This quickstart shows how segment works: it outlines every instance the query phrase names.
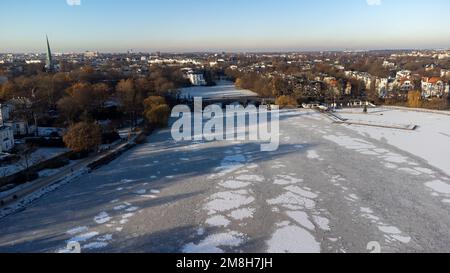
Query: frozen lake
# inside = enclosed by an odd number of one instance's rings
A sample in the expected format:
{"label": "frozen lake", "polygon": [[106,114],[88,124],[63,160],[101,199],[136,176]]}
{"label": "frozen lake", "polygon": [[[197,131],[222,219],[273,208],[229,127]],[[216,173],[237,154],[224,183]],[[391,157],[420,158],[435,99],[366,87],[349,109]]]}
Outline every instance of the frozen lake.
{"label": "frozen lake", "polygon": [[338,112],[342,117],[351,121],[364,122],[374,122],[380,124],[412,124],[417,126],[417,129],[413,131],[401,130],[396,130],[385,128],[362,126],[347,126],[361,134],[389,144],[421,158],[425,160],[430,164],[440,169],[450,175],[450,161],[446,159],[450,153],[450,121],[450,115],[414,111],[405,109],[376,108],[378,109],[369,109],[369,114],[364,114],[361,109],[348,109]]}
{"label": "frozen lake", "polygon": [[184,88],[180,91],[183,98],[194,97],[201,97],[204,99],[223,99],[245,97],[257,97],[258,95],[250,90],[238,89],[235,87],[233,82],[229,81],[218,81],[216,86],[209,86],[207,87],[203,86]]}
{"label": "frozen lake", "polygon": [[[259,143],[248,141],[218,141],[176,142],[171,139],[170,129],[162,129],[151,135],[147,142],[128,151],[108,165],[83,176],[35,201],[32,205],[21,211],[0,220],[0,252],[65,252],[68,241],[80,243],[82,252],[125,252],[140,253],[177,252],[278,253],[321,252],[330,253],[353,252],[369,252],[366,248],[369,242],[376,241],[381,245],[382,252],[450,252],[450,220],[448,213],[450,202],[450,176],[444,172],[446,159],[440,166],[421,152],[428,150],[437,157],[435,146],[446,155],[447,147],[448,117],[407,111],[389,111],[374,108],[368,115],[348,111],[339,113],[354,120],[373,120],[378,122],[413,123],[421,126],[415,131],[405,131],[381,129],[362,132],[371,128],[335,124],[327,117],[312,110],[300,109],[280,112],[280,149],[274,152],[261,152]],[[410,146],[423,146],[422,150],[411,150]],[[379,131],[384,134],[379,136],[372,131]],[[411,145],[396,145],[402,141]]]}

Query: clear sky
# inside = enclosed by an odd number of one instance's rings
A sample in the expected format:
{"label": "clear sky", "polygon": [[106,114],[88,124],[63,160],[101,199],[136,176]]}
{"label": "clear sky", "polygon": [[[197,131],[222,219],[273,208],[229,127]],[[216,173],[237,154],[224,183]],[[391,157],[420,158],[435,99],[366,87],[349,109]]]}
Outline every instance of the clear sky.
{"label": "clear sky", "polygon": [[104,52],[118,52],[130,49],[137,51],[256,51],[374,49],[417,48],[450,48],[450,1],[446,0],[0,0],[0,52],[43,52],[45,48],[45,33],[49,35],[54,52],[76,52],[88,50],[98,50]]}

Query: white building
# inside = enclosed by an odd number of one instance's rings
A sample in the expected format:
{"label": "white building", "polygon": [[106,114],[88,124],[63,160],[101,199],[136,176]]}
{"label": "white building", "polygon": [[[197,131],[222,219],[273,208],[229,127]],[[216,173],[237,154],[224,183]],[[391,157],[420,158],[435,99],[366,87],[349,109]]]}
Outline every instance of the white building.
{"label": "white building", "polygon": [[187,75],[192,85],[197,86],[202,86],[207,85],[206,81],[203,74],[201,73],[191,71],[191,72],[187,73],[189,74]]}
{"label": "white building", "polygon": [[388,95],[389,87],[389,79],[387,78],[377,78],[375,83],[375,87],[379,95],[379,97],[383,98],[387,96]]}
{"label": "white building", "polygon": [[186,64],[201,65],[202,63],[196,60],[190,59],[170,59],[172,58],[166,59],[157,58],[155,59],[149,59],[148,62],[150,64],[179,64],[183,65]]}
{"label": "white building", "polygon": [[441,77],[444,78],[446,77],[450,77],[450,70],[446,69],[442,69],[441,72]]}
{"label": "white building", "polygon": [[43,62],[40,60],[26,60],[26,62],[25,60],[26,64],[39,64]]}
{"label": "white building", "polygon": [[0,104],[0,126],[2,126],[4,122],[8,121],[10,118],[10,114],[12,110],[12,106],[11,106],[8,104]]}
{"label": "white building", "polygon": [[422,88],[422,97],[427,98],[438,97],[442,97],[446,93],[448,93],[449,87],[441,78],[437,77],[424,77],[421,82]]}
{"label": "white building", "polygon": [[387,68],[392,69],[396,68],[396,64],[392,62],[390,62],[386,60],[383,62],[383,67]]}
{"label": "white building", "polygon": [[26,136],[34,133],[35,131],[35,126],[29,126],[28,122],[26,121],[12,121],[8,122],[5,122],[4,125],[11,128],[13,131],[13,135],[16,136]]}
{"label": "white building", "polygon": [[11,151],[14,147],[14,140],[13,131],[11,127],[5,126],[1,126],[0,129],[0,152],[7,152]]}
{"label": "white building", "polygon": [[442,60],[445,59],[450,58],[450,53],[448,52],[444,53],[437,54],[433,57],[440,59],[438,60]]}
{"label": "white building", "polygon": [[84,57],[87,58],[95,58],[99,56],[99,53],[95,51],[87,51],[84,53]]}
{"label": "white building", "polygon": [[350,71],[346,71],[344,72],[346,76],[346,77],[356,79],[360,81],[364,82],[366,90],[371,88],[373,76],[370,74],[366,72]]}
{"label": "white building", "polygon": [[409,79],[411,78],[411,74],[412,72],[408,70],[401,70],[396,73],[396,79],[398,80],[405,79]]}
{"label": "white building", "polygon": [[397,81],[396,81],[395,85],[400,88],[401,91],[403,92],[407,92],[411,91],[415,89],[415,86],[412,80],[404,78],[404,79]]}
{"label": "white building", "polygon": [[0,127],[7,127],[11,129],[13,133],[14,136],[25,136],[33,133],[35,130],[34,126],[29,126],[28,122],[23,120],[16,120],[12,118],[11,114],[15,109],[15,105],[13,101],[12,103],[2,104],[0,106]]}
{"label": "white building", "polygon": [[437,68],[439,67],[437,65],[433,63],[434,64],[429,64],[425,66],[425,70],[429,72],[430,71],[432,71],[436,69]]}
{"label": "white building", "polygon": [[352,86],[350,82],[347,82],[346,86],[344,90],[344,94],[347,95],[351,95],[352,93]]}

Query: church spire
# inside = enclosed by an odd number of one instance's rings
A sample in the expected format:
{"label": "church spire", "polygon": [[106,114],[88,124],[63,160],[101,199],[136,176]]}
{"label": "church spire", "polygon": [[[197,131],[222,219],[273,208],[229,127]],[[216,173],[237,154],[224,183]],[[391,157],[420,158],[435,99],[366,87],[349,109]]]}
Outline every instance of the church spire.
{"label": "church spire", "polygon": [[53,72],[54,68],[54,66],[52,56],[51,50],[47,34],[46,36],[47,48],[46,65],[45,67],[48,73],[49,72]]}

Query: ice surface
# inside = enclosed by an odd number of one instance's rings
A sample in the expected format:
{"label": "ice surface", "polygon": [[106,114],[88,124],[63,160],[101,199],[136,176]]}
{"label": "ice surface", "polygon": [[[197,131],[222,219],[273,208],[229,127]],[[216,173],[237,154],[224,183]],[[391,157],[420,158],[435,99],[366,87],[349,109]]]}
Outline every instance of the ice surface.
{"label": "ice surface", "polygon": [[298,226],[288,225],[289,226],[282,227],[275,231],[272,237],[268,242],[268,252],[271,253],[319,253],[321,250],[320,243],[306,230]]}

